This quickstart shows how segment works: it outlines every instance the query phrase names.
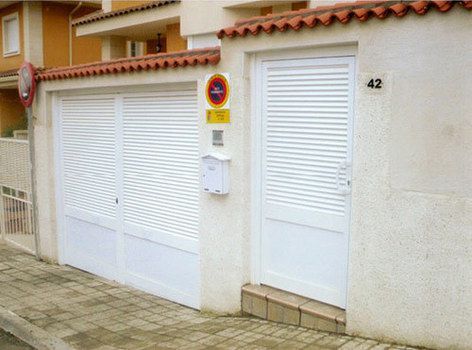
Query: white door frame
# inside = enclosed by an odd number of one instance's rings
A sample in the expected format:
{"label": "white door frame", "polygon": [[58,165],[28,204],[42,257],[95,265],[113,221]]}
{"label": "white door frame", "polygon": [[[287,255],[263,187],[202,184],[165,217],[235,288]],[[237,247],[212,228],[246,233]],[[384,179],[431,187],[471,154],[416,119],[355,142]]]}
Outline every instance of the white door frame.
{"label": "white door frame", "polygon": [[[354,59],[354,71],[352,111],[352,115],[348,131],[348,139],[350,142],[350,148],[348,151],[352,160],[353,154],[355,105],[356,79],[357,64],[356,55],[357,50],[355,46],[348,46],[338,47],[324,47],[308,49],[276,51],[255,53],[251,57],[251,131],[251,241],[251,283],[259,285],[261,281],[262,239],[262,185],[261,181],[262,171],[262,73],[262,61],[279,60],[306,59],[350,57]],[[349,224],[347,234],[350,241],[350,234],[352,203],[348,203],[350,207],[348,220]],[[346,280],[346,299],[348,294],[347,290],[348,280]],[[348,271],[349,269],[349,258],[350,252],[348,249]],[[348,201],[352,202],[351,196]]]}

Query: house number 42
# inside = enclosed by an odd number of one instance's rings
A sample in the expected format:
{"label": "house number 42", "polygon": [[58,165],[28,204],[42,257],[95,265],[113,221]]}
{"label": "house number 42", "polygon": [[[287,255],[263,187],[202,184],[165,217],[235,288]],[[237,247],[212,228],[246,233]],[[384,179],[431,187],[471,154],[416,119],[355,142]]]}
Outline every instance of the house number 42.
{"label": "house number 42", "polygon": [[367,87],[371,88],[372,89],[381,89],[383,84],[382,80],[378,78],[376,79],[372,79],[367,83]]}

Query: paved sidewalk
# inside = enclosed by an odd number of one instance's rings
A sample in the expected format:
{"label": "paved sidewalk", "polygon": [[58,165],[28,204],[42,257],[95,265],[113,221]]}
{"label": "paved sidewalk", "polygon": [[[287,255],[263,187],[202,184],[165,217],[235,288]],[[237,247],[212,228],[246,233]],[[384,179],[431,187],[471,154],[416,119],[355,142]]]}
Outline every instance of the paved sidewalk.
{"label": "paved sidewalk", "polygon": [[28,345],[10,334],[0,329],[0,349],[3,350],[32,350],[33,348]]}
{"label": "paved sidewalk", "polygon": [[140,291],[111,282],[73,268],[38,262],[31,256],[0,244],[0,306],[16,314],[75,348],[91,350],[134,349],[158,350],[163,349],[304,349],[405,349],[406,347],[381,344],[375,341],[308,330],[298,327],[279,324],[253,318],[221,317],[210,316]]}

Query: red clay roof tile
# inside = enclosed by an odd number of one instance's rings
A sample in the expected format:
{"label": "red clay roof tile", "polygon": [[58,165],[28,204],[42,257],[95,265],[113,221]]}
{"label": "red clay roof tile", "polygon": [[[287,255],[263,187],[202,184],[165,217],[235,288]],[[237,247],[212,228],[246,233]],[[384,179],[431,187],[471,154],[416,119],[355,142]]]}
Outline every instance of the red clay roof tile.
{"label": "red clay roof tile", "polygon": [[18,75],[18,69],[14,69],[10,70],[2,71],[0,73],[0,78],[4,78],[16,76]]}
{"label": "red clay roof tile", "polygon": [[148,3],[142,4],[136,6],[128,7],[113,11],[103,12],[103,10],[99,10],[85,16],[76,19],[72,21],[72,26],[76,26],[97,21],[108,18],[124,15],[129,13],[142,11],[180,2],[180,0],[163,0],[159,1],[153,1]]}
{"label": "red clay roof tile", "polygon": [[79,65],[54,68],[42,71],[37,75],[39,80],[46,81],[51,80],[93,76],[145,70],[155,70],[170,67],[175,68],[180,67],[202,65],[216,65],[220,59],[220,47],[214,47],[208,48],[188,50],[170,53],[163,53],[130,58],[119,59],[108,61],[98,62]]}
{"label": "red clay roof tile", "polygon": [[346,24],[353,18],[355,18],[362,22],[366,21],[371,18],[383,19],[391,15],[398,17],[402,17],[410,13],[415,13],[419,15],[423,15],[433,8],[441,12],[447,12],[455,5],[460,5],[462,8],[472,10],[472,1],[467,1],[361,1],[346,3],[341,3],[330,6],[319,6],[319,7],[255,17],[236,21],[234,26],[222,29],[217,34],[219,38],[228,37],[232,38],[238,36],[243,37],[249,34],[256,35],[262,32],[269,34],[275,31],[283,32],[289,30],[293,30],[297,31],[304,27],[313,28],[319,23],[325,26],[329,25],[336,21]]}

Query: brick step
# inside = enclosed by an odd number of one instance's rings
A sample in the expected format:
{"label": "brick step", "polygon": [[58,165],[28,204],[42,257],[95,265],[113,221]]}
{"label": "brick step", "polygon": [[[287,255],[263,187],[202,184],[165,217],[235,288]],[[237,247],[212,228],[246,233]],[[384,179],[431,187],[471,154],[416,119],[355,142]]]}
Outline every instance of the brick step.
{"label": "brick step", "polygon": [[242,287],[242,310],[244,315],[250,315],[276,322],[300,326],[312,329],[344,334],[346,321],[344,310],[337,307],[303,297],[284,291],[263,285],[256,285],[248,284]]}

